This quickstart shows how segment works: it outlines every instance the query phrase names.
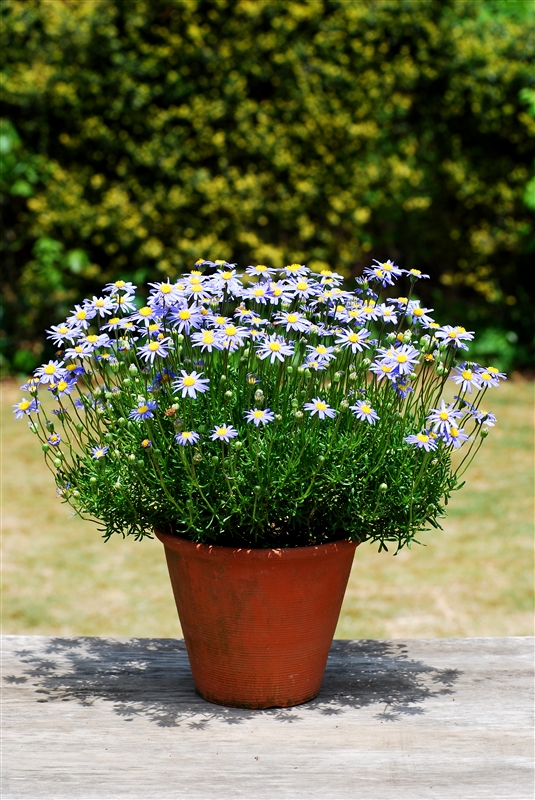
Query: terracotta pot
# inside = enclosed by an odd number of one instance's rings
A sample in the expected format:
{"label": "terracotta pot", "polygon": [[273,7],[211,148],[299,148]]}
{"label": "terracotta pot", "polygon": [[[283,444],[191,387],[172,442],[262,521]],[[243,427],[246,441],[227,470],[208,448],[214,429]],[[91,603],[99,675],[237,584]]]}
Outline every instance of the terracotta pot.
{"label": "terracotta pot", "polygon": [[325,545],[287,549],[245,549],[197,544],[157,530],[156,535],[164,544],[171,581],[197,691],[204,699],[226,706],[252,708],[287,707],[303,703],[315,697],[319,691],[350,571],[356,544],[345,540]]}

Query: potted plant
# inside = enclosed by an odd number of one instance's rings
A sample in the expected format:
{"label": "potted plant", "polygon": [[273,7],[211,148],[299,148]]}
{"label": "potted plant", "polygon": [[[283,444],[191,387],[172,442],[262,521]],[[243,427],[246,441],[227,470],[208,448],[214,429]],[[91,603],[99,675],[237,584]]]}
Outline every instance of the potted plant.
{"label": "potted plant", "polygon": [[[472,333],[459,326],[440,325],[413,295],[418,281],[429,277],[386,261],[366,269],[353,291],[345,290],[341,276],[327,269],[318,274],[297,263],[280,269],[252,265],[239,275],[234,264],[199,260],[190,274],[149,284],[148,297],[140,299],[133,284],[119,280],[74,308],[68,319],[47,332],[59,351],[21,387],[29,394],[14,407],[38,437],[62,498],[81,515],[102,522],[105,540],[115,534],[142,539],[155,532],[164,545],[196,686],[203,697],[223,704],[250,707],[289,706],[313,698],[319,690],[356,545],[374,541],[380,549],[408,547],[427,526],[438,528],[447,502],[496,419],[481,406],[486,392],[506,377],[495,368],[478,366],[466,359]],[[459,392],[448,402],[442,396],[449,379]],[[461,447],[466,453],[452,468],[452,454]],[[42,400],[44,393],[54,401],[51,414]],[[404,297],[395,290],[397,280],[404,281]]]}

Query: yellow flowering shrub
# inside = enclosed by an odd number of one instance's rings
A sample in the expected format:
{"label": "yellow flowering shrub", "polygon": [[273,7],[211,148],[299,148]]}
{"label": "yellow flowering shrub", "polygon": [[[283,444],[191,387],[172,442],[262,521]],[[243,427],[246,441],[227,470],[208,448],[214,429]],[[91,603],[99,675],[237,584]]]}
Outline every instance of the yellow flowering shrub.
{"label": "yellow flowering shrub", "polygon": [[[296,260],[318,270],[329,264],[345,275],[357,274],[373,258],[390,257],[440,276],[444,295],[480,298],[511,326],[520,325],[529,299],[526,261],[532,225],[523,195],[532,172],[534,122],[518,94],[533,82],[534,31],[519,18],[480,12],[483,5],[462,0],[358,0],[98,0],[5,0],[2,11],[4,116],[13,124],[29,157],[37,154],[47,162],[29,195],[3,189],[6,211],[6,272],[13,296],[8,309],[13,320],[24,320],[24,339],[31,341],[43,324],[51,324],[76,297],[118,274],[140,280],[156,275],[175,277],[200,257],[281,266]],[[64,277],[46,291],[47,275],[32,248],[40,240],[61,242],[54,269]],[[19,326],[4,329],[10,352],[20,346]],[[81,263],[68,254],[84,252]]]}

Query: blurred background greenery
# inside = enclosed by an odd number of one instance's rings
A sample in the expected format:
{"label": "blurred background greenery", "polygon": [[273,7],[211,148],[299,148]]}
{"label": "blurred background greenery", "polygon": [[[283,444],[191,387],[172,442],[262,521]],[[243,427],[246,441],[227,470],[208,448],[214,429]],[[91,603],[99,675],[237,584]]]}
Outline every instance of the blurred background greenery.
{"label": "blurred background greenery", "polygon": [[533,277],[535,182],[534,4],[527,0],[182,0],[2,0],[2,102],[0,131],[3,287],[0,325],[1,369],[26,374],[49,355],[43,348],[43,329],[62,320],[73,304],[118,276],[138,282],[187,271],[199,257],[278,266],[297,260],[319,269],[327,264],[351,278],[377,257],[430,273],[434,280],[422,285],[420,299],[444,322],[463,325],[479,333],[470,355],[505,369],[526,370],[533,362]]}

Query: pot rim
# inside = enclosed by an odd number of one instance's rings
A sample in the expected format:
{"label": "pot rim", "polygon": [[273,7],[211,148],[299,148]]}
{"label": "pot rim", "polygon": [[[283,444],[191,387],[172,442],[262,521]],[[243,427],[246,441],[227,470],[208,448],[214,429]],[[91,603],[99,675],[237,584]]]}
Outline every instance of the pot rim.
{"label": "pot rim", "polygon": [[336,541],[318,545],[303,546],[290,548],[255,548],[237,547],[199,543],[194,543],[175,534],[164,532],[154,527],[155,536],[170,550],[196,552],[197,556],[224,555],[240,558],[253,559],[263,561],[274,558],[288,560],[310,558],[325,554],[337,552],[341,550],[355,550],[360,542],[353,542],[348,539],[341,539]]}

